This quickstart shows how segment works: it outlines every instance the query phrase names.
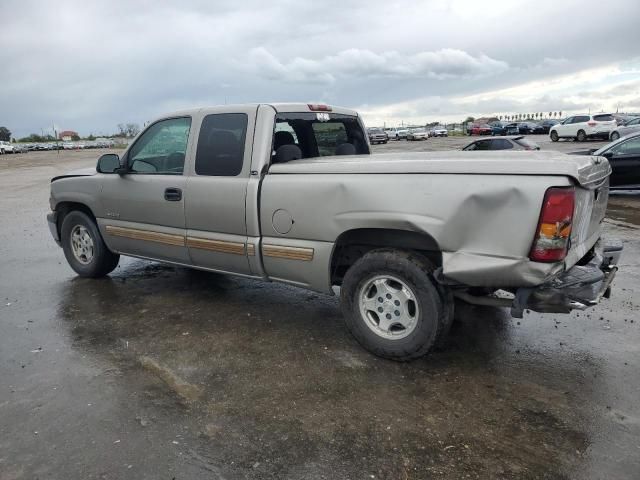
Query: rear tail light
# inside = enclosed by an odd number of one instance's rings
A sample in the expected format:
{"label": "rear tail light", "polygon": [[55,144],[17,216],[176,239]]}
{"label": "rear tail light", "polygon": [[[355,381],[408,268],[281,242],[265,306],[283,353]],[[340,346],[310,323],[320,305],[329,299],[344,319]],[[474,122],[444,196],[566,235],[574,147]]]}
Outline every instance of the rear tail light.
{"label": "rear tail light", "polygon": [[331,112],[332,108],[329,106],[325,104],[308,104],[308,108],[312,111],[316,111]]}
{"label": "rear tail light", "polygon": [[546,190],[537,231],[529,257],[532,261],[549,263],[563,260],[567,253],[572,226],[575,202],[575,191],[573,187],[565,188],[553,187]]}
{"label": "rear tail light", "polygon": [[598,124],[594,121],[590,121],[592,122],[588,122],[587,125],[592,127],[597,125]]}

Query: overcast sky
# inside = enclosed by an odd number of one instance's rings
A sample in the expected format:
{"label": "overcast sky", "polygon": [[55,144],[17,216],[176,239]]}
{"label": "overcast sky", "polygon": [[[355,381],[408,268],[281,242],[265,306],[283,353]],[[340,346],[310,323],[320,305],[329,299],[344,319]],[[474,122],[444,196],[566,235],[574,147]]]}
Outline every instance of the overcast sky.
{"label": "overcast sky", "polygon": [[459,121],[469,115],[550,112],[640,110],[640,0],[491,1],[427,0],[396,1],[302,0],[188,1],[50,1],[0,0],[0,123],[20,137],[53,126],[95,135],[114,133],[119,122],[144,122],[166,112],[189,107],[230,103],[282,101],[322,101],[361,110],[367,125]]}

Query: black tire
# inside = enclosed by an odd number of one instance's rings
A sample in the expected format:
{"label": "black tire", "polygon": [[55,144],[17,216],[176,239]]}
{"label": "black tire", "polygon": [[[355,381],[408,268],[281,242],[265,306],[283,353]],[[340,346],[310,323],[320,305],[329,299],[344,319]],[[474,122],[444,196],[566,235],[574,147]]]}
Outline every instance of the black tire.
{"label": "black tire", "polygon": [[559,139],[558,133],[556,131],[552,131],[550,134],[550,139],[551,137],[552,142],[557,142]]}
{"label": "black tire", "polygon": [[[104,242],[96,224],[88,215],[80,211],[74,210],[67,214],[63,220],[61,230],[61,240],[62,246],[66,259],[73,270],[81,277],[95,278],[102,277],[113,271],[117,267],[120,256],[111,252],[107,247]],[[75,255],[73,250],[71,237],[72,233],[76,227],[85,229],[93,244],[92,257],[85,263],[81,262]]]}
{"label": "black tire", "polygon": [[619,132],[615,131],[611,133],[610,140],[613,141],[617,140],[621,137],[620,136]]}
{"label": "black tire", "polygon": [[582,142],[586,141],[587,137],[586,138],[586,134],[583,130],[579,130],[577,133],[577,138],[576,136],[577,141]]}
{"label": "black tire", "polygon": [[384,141],[381,143],[386,144],[387,144],[387,141]]}
{"label": "black tire", "polygon": [[[442,341],[442,334],[449,317],[443,305],[443,297],[432,278],[433,266],[427,259],[415,253],[388,249],[380,249],[369,252],[354,263],[345,275],[341,291],[341,306],[347,327],[359,343],[366,349],[378,356],[397,361],[408,361],[422,356],[428,353],[437,341]],[[371,321],[366,319],[360,311],[359,300],[361,291],[370,280],[379,275],[388,275],[402,281],[414,294],[417,306],[417,321],[412,331],[401,339],[387,338],[375,332],[367,323]]]}

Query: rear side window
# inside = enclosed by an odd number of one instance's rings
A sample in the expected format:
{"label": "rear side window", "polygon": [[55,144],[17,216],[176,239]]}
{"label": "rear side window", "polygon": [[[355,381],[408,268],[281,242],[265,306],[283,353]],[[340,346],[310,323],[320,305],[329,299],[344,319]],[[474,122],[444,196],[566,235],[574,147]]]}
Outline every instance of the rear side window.
{"label": "rear side window", "polygon": [[507,140],[503,139],[495,139],[491,141],[492,143],[492,150],[500,150],[513,149],[513,146],[511,142]]}
{"label": "rear side window", "polygon": [[613,116],[610,114],[601,114],[599,115],[595,115],[593,116],[593,120],[598,121],[613,121],[615,120]]}
{"label": "rear side window", "polygon": [[244,149],[248,119],[246,114],[240,113],[228,113],[224,114],[215,114],[207,115],[203,120],[199,136],[195,164],[195,171],[197,175],[214,176],[236,176],[242,171],[244,153]]}
{"label": "rear side window", "polygon": [[575,116],[572,123],[581,123],[588,122],[590,119],[590,117],[588,116]]}

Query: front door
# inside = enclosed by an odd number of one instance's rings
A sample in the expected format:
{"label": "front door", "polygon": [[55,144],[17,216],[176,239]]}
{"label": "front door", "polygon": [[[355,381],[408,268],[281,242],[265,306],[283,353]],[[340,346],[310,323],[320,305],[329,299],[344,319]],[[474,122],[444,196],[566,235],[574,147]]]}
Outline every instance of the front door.
{"label": "front door", "polygon": [[614,146],[610,151],[612,155],[609,160],[612,168],[612,173],[610,179],[610,186],[616,187],[640,185],[640,137],[633,137]]}
{"label": "front door", "polygon": [[201,112],[202,120],[197,122],[200,126],[195,159],[190,168],[187,183],[189,195],[185,203],[187,237],[186,242],[192,262],[196,266],[232,273],[251,275],[248,257],[255,255],[256,238],[248,239],[246,224],[246,206],[256,110],[255,106],[235,107],[233,113],[224,111],[224,106]]}
{"label": "front door", "polygon": [[570,117],[556,127],[556,131],[560,137],[568,136],[572,136],[573,134],[571,131],[571,126],[574,117]]}
{"label": "front door", "polygon": [[105,175],[101,197],[105,218],[99,220],[100,227],[107,243],[111,249],[124,254],[187,264],[191,263],[186,246],[185,233],[185,218],[186,178],[183,174],[188,148],[191,117],[180,117],[161,120],[151,125],[134,143],[125,156],[128,172],[123,175]]}

